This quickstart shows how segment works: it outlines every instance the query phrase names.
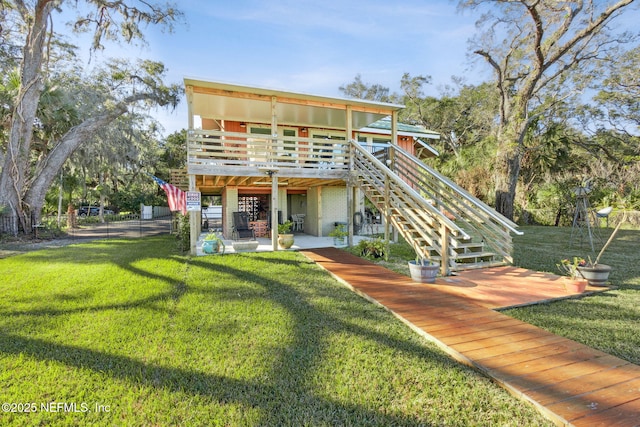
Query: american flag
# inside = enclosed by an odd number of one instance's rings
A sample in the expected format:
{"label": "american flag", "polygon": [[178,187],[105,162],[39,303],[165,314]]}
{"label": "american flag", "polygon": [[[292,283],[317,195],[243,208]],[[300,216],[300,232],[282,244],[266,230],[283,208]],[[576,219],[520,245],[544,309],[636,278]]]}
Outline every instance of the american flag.
{"label": "american flag", "polygon": [[175,186],[164,181],[156,176],[150,175],[160,186],[164,190],[166,194],[168,199],[169,209],[172,211],[179,211],[185,216],[187,212],[186,207],[186,195],[184,191]]}

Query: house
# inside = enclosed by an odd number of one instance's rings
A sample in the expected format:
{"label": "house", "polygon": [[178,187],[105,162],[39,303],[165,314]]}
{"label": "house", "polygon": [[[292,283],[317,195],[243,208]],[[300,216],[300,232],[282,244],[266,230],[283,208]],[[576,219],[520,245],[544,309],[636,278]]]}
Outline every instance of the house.
{"label": "house", "polygon": [[[267,235],[270,228],[286,219],[303,217],[302,232],[316,236],[326,236],[340,222],[347,223],[351,237],[364,208],[364,197],[368,198],[381,213],[385,224],[385,237],[394,230],[410,242],[421,256],[440,261],[447,272],[461,263],[460,251],[467,252],[465,245],[470,238],[468,226],[499,237],[498,252],[473,248],[479,255],[470,255],[468,265],[509,261],[510,234],[516,226],[422,163],[420,159],[438,154],[427,142],[440,136],[423,128],[398,123],[397,117],[402,105],[361,100],[335,98],[185,78],[188,109],[188,153],[187,172],[189,189],[205,195],[222,195],[222,226],[224,237],[231,238],[234,212],[247,212],[258,234]],[[200,231],[199,212],[191,212],[191,242],[196,241]],[[273,248],[277,250],[276,233],[272,233]],[[498,224],[487,230],[486,223]]]}

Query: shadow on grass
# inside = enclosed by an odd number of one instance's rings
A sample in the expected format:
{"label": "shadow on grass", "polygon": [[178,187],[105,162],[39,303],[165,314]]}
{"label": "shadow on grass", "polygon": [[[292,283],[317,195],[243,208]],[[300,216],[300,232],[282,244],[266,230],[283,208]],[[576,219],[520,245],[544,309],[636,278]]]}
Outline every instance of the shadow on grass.
{"label": "shadow on grass", "polygon": [[[56,361],[72,367],[106,373],[114,378],[177,392],[181,391],[209,397],[223,404],[234,403],[262,409],[263,423],[268,425],[349,423],[359,420],[369,425],[422,425],[425,421],[409,415],[395,415],[363,405],[339,402],[317,395],[308,381],[322,359],[328,337],[335,333],[358,335],[369,341],[424,359],[436,360],[446,368],[458,366],[440,353],[406,340],[357,325],[355,320],[377,321],[389,315],[381,309],[365,306],[360,310],[354,310],[348,301],[335,301],[337,294],[347,300],[359,298],[346,290],[325,286],[296,287],[300,279],[294,272],[288,277],[272,277],[267,271],[239,269],[226,264],[223,257],[214,260],[188,259],[166,253],[166,259],[187,262],[189,268],[196,267],[212,271],[211,280],[215,280],[215,275],[228,275],[240,282],[251,283],[253,287],[239,286],[222,290],[213,286],[201,286],[180,281],[168,276],[140,269],[133,265],[137,260],[150,255],[142,253],[136,257],[125,257],[123,248],[129,248],[129,242],[111,242],[99,245],[100,253],[88,256],[84,247],[69,248],[59,253],[32,254],[30,258],[43,262],[61,262],[90,263],[97,259],[112,262],[131,273],[167,283],[171,290],[129,302],[94,306],[88,305],[66,309],[49,308],[16,312],[5,312],[3,316],[62,316],[78,312],[116,309],[121,310],[140,308],[159,310],[157,303],[172,299],[176,302],[188,293],[207,294],[219,301],[257,299],[266,299],[278,305],[293,319],[291,343],[277,349],[269,363],[272,368],[269,382],[234,379],[175,367],[154,366],[128,357],[108,354],[90,349],[0,331],[0,352],[5,354],[24,355],[43,361]],[[276,254],[254,255],[256,264],[268,263],[313,269],[304,273],[307,279],[313,275],[329,276],[306,260],[282,259]],[[312,302],[312,298],[326,298],[336,302],[332,309],[321,308]],[[61,302],[68,301],[67,295],[58,298]],[[469,370],[470,375],[478,375]]]}
{"label": "shadow on grass", "polygon": [[[278,384],[269,385],[256,382],[241,381],[219,376],[172,368],[152,366],[127,357],[106,354],[88,349],[53,343],[42,340],[0,333],[0,351],[5,354],[24,355],[43,361],[54,361],[73,367],[107,373],[113,378],[135,382],[147,386],[158,387],[174,392],[183,392],[210,397],[221,403],[236,403],[252,407],[260,406],[260,402],[272,402],[262,408],[268,411],[279,411],[278,406],[290,406],[291,409],[307,416],[312,415],[310,411],[299,403],[311,400],[317,412],[326,414],[317,419],[301,416],[301,420],[312,425],[322,422],[326,423],[332,420],[331,415],[361,413],[368,419],[382,425],[416,425],[416,420],[380,414],[355,405],[351,406],[325,400],[298,390],[295,396],[295,401],[288,401]],[[291,424],[291,419],[282,419],[282,424]],[[277,418],[289,411],[272,414]],[[266,400],[266,395],[272,399]]]}

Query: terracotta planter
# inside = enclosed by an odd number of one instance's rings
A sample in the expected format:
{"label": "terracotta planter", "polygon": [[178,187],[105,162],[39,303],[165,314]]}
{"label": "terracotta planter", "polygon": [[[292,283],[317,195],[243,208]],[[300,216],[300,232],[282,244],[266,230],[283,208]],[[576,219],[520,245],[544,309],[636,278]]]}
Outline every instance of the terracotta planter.
{"label": "terracotta planter", "polygon": [[587,280],[581,279],[573,279],[566,277],[564,280],[564,287],[568,293],[581,293],[585,291],[587,284]]}
{"label": "terracotta planter", "polygon": [[408,263],[412,280],[421,283],[434,283],[439,270],[439,265],[435,264],[428,263],[423,265],[421,264],[417,264],[416,261],[409,261]]}
{"label": "terracotta planter", "polygon": [[587,266],[577,268],[583,278],[587,280],[589,285],[594,286],[605,286],[611,271],[611,266],[603,264],[597,264],[591,267]]}
{"label": "terracotta planter", "polygon": [[292,234],[278,234],[278,244],[280,248],[284,249],[288,249],[293,245],[294,241],[294,235]]}

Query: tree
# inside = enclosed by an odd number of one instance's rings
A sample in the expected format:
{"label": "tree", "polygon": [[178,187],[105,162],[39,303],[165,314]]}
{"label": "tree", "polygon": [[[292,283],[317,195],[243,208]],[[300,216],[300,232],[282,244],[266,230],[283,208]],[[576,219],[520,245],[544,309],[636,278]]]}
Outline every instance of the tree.
{"label": "tree", "polygon": [[629,34],[612,35],[609,26],[634,0],[621,0],[610,2],[592,0],[574,1],[534,0],[464,0],[459,2],[459,8],[476,10],[487,4],[494,7],[482,15],[476,24],[485,31],[472,41],[473,53],[484,59],[494,71],[495,83],[500,95],[499,118],[496,135],[498,147],[495,161],[494,176],[496,209],[509,218],[514,217],[514,201],[523,157],[526,153],[530,126],[537,117],[548,112],[573,89],[580,90],[588,81],[579,81],[577,77],[594,77],[590,70],[598,60],[605,58],[608,53],[618,45],[633,39]]}
{"label": "tree", "polygon": [[339,89],[344,95],[350,98],[384,102],[393,102],[389,93],[389,88],[383,86],[378,84],[372,84],[370,85],[363,82],[360,74],[357,74],[353,82],[343,86],[340,86]]}
{"label": "tree", "polygon": [[0,180],[0,205],[6,205],[20,223],[13,225],[16,231],[20,226],[25,232],[31,229],[26,217],[31,214],[38,220],[46,192],[67,158],[94,132],[127,112],[131,106],[150,101],[156,105],[176,105],[181,90],[178,85],[167,86],[162,83],[164,71],[163,65],[144,60],[134,66],[119,62],[109,63],[103,75],[104,89],[97,105],[84,115],[81,122],[69,129],[49,147],[39,163],[33,161],[34,132],[38,123],[38,111],[50,72],[50,66],[55,66],[57,38],[49,24],[53,21],[52,12],[64,6],[68,8],[86,6],[88,11],[76,20],[74,28],[78,31],[93,31],[93,50],[105,48],[101,43],[104,38],[128,42],[144,40],[140,25],[149,23],[171,25],[181,14],[170,5],[160,6],[148,1],[137,0],[106,2],[99,0],[87,0],[83,2],[59,0],[35,0],[31,5],[21,0],[3,0],[0,4],[0,15],[16,29],[13,33],[0,33],[3,43],[20,45],[22,55],[19,68],[20,84],[14,99],[9,125]]}
{"label": "tree", "polygon": [[401,119],[409,123],[420,124],[431,130],[440,133],[440,142],[443,144],[441,154],[453,154],[456,159],[460,159],[462,147],[478,143],[491,135],[497,114],[497,92],[492,85],[485,83],[476,86],[465,84],[461,78],[452,77],[453,85],[448,85],[441,89],[439,97],[424,96],[422,89],[424,85],[430,83],[430,77],[422,76],[413,77],[405,73],[401,80],[401,88],[403,88],[405,109],[401,111]]}
{"label": "tree", "polygon": [[608,124],[624,132],[628,132],[631,126],[636,133],[640,128],[640,80],[637,75],[640,68],[640,46],[626,52],[619,56],[616,61],[610,61],[614,65],[604,68],[605,81],[595,100],[599,103],[601,116],[606,118]]}
{"label": "tree", "polygon": [[168,169],[181,169],[186,167],[187,151],[187,129],[183,129],[167,136],[164,141],[163,144],[164,151],[161,157],[162,160]]}

